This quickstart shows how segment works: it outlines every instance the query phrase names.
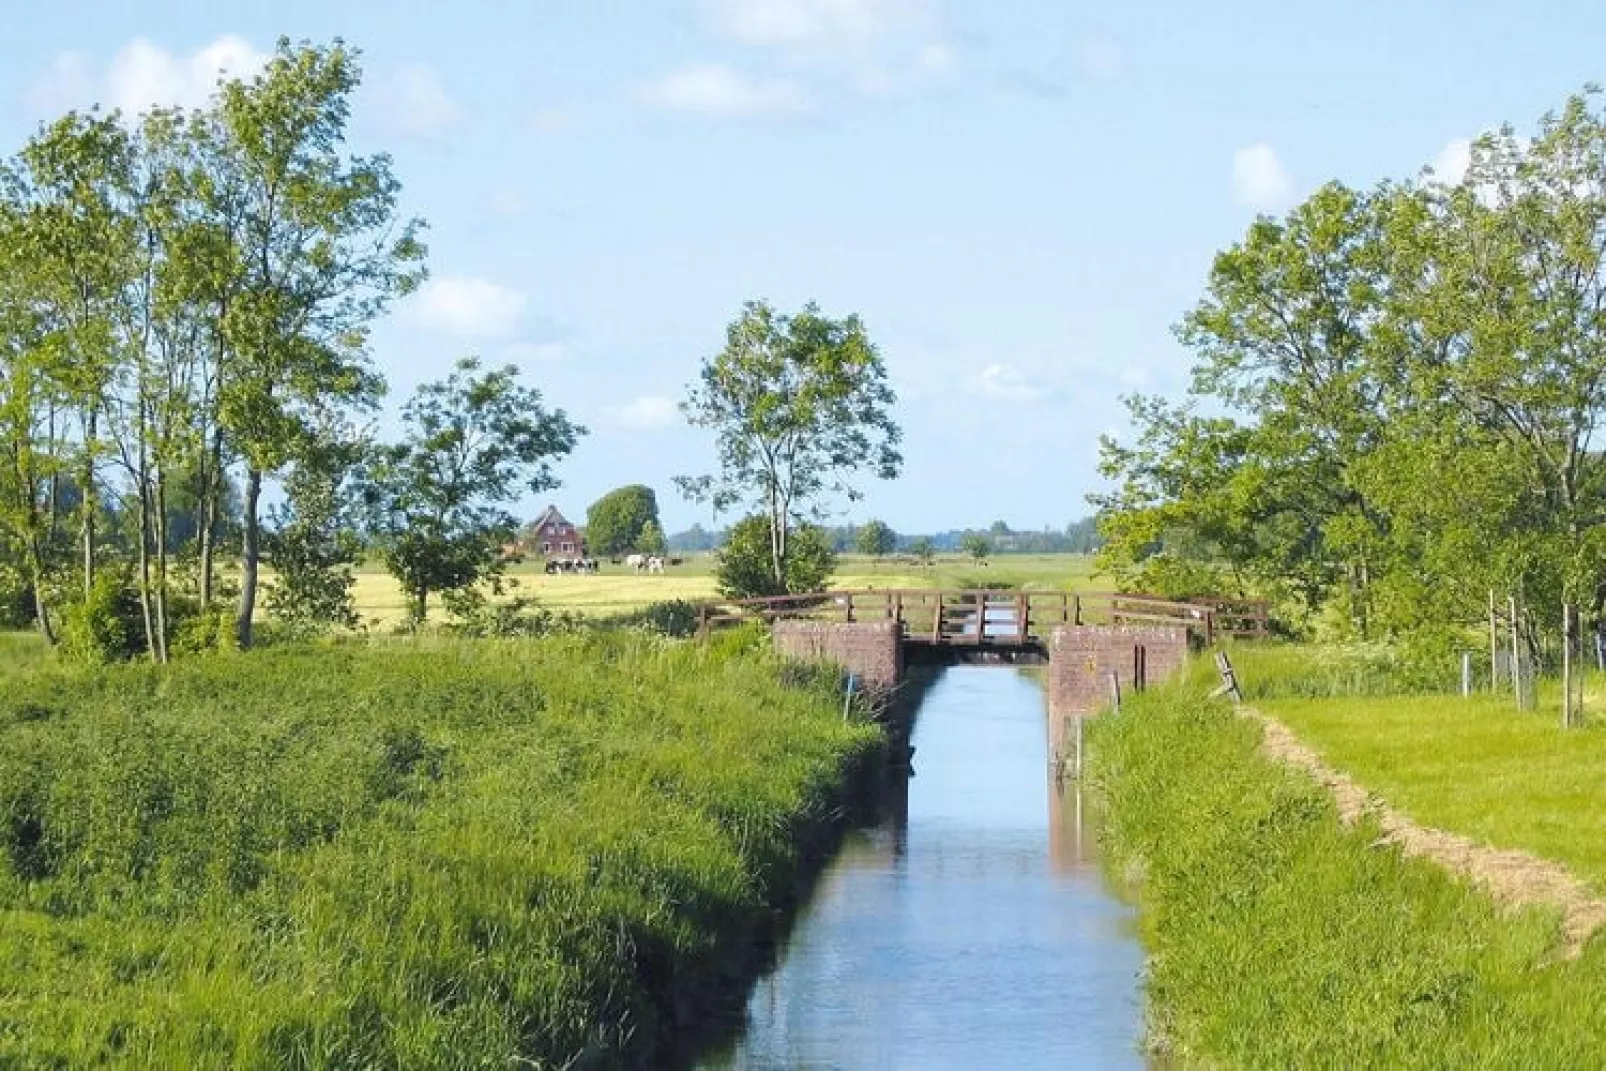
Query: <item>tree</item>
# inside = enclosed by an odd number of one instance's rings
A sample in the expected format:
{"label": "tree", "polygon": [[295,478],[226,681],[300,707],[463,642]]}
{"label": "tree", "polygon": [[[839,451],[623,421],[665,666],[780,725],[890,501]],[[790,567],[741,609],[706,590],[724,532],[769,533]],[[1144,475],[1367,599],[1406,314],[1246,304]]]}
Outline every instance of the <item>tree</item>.
{"label": "tree", "polygon": [[910,551],[919,563],[923,566],[930,566],[934,560],[935,550],[933,542],[929,537],[922,536],[915,539],[910,546]]}
{"label": "tree", "polygon": [[643,485],[628,485],[609,492],[593,503],[587,511],[586,528],[586,543],[591,554],[601,556],[615,556],[639,550],[645,528],[649,523],[660,530],[658,507],[654,491]]}
{"label": "tree", "polygon": [[286,503],[269,511],[271,526],[265,534],[264,550],[275,575],[266,592],[268,612],[300,633],[318,633],[334,627],[354,628],[359,622],[352,591],[355,581],[352,569],[361,559],[364,547],[358,533],[351,485],[365,446],[349,429],[335,426],[304,447],[285,481]]}
{"label": "tree", "polygon": [[651,555],[664,555],[667,551],[667,541],[656,521],[650,519],[643,527],[634,545],[634,549],[640,553]]}
{"label": "tree", "polygon": [[264,477],[289,464],[316,413],[373,405],[384,385],[367,367],[368,327],[396,296],[410,292],[423,279],[420,223],[397,218],[398,187],[387,156],[347,157],[343,152],[351,96],[361,79],[355,53],[337,41],[332,47],[296,46],[281,38],[275,56],[254,80],[223,84],[217,111],[215,184],[219,201],[231,209],[232,241],[216,284],[227,300],[221,330],[228,355],[219,387],[220,419],[244,461],[245,475],[241,552],[242,586],[237,622],[240,644],[249,647],[257,588],[260,547],[259,505]]}
{"label": "tree", "polygon": [[896,535],[888,525],[879,520],[871,520],[861,527],[856,534],[855,545],[859,553],[873,557],[881,557],[892,552],[896,545]]}
{"label": "tree", "polygon": [[823,496],[842,495],[852,502],[861,497],[852,480],[861,470],[883,479],[894,479],[901,469],[900,432],[890,413],[896,397],[887,380],[884,364],[857,315],[836,321],[823,316],[812,302],[794,316],[781,315],[765,302],[749,302],[728,329],[726,347],[703,365],[699,384],[690,389],[681,407],[691,425],[716,431],[720,469],[719,476],[677,477],[677,485],[690,499],[711,501],[717,511],[750,501],[768,518],[770,584],[785,588],[789,537],[794,520],[807,510],[818,514]]}
{"label": "tree", "polygon": [[825,531],[817,525],[805,523],[797,526],[788,542],[781,580],[777,581],[772,571],[770,521],[764,514],[753,514],[732,525],[726,544],[717,552],[716,580],[719,593],[727,598],[753,598],[822,591],[835,568],[836,557]]}
{"label": "tree", "polygon": [[426,619],[430,594],[462,592],[501,576],[501,548],[515,531],[516,521],[502,506],[525,492],[536,493],[558,486],[551,464],[569,454],[585,429],[571,422],[561,409],[547,410],[538,391],[520,385],[513,365],[481,372],[478,359],[459,360],[447,380],[422,385],[402,412],[407,435],[400,443],[377,450],[366,493],[382,538],[384,561],[409,598],[413,622]]}
{"label": "tree", "polygon": [[960,548],[971,556],[973,560],[979,562],[985,559],[992,551],[992,542],[984,533],[968,532],[961,538]]}

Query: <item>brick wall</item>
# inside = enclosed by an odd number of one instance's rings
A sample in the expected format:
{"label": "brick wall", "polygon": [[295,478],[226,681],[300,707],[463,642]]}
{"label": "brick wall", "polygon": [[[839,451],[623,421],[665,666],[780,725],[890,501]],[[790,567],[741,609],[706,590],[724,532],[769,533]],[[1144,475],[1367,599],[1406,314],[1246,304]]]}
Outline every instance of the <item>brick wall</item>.
{"label": "brick wall", "polygon": [[898,623],[891,621],[852,623],[832,623],[780,620],[773,625],[773,642],[778,653],[800,660],[832,662],[857,675],[866,687],[889,691],[897,685],[902,671],[902,646]]}
{"label": "brick wall", "polygon": [[1181,669],[1189,650],[1187,629],[1158,626],[1059,626],[1050,634],[1047,679],[1049,711],[1056,718],[1068,714],[1089,714],[1101,709],[1109,702],[1109,673],[1117,673],[1124,691],[1132,689],[1140,658],[1146,682],[1156,684]]}

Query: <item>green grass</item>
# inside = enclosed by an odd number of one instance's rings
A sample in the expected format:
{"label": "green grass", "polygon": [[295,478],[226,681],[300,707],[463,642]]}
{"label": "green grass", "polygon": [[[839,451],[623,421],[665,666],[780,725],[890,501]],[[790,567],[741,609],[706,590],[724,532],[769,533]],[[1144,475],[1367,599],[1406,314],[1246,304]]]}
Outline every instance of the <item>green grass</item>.
{"label": "green grass", "polygon": [[1542,910],[1503,916],[1485,895],[1426,861],[1403,859],[1394,848],[1374,847],[1380,832],[1372,823],[1345,829],[1325,789],[1259,755],[1259,727],[1187,684],[1134,697],[1119,716],[1095,719],[1090,736],[1094,776],[1107,793],[1110,864],[1130,881],[1141,906],[1140,923],[1151,956],[1146,979],[1151,1042],[1179,1063],[1239,1067],[1483,1067],[1550,1068],[1595,1066],[1606,1043],[1606,943],[1595,941],[1576,962],[1554,962],[1559,916]]}
{"label": "green grass", "polygon": [[[843,555],[831,586],[837,590],[875,588],[957,588],[1003,586],[1042,590],[1107,590],[1111,585],[1093,577],[1094,558],[1082,554],[997,555],[981,566],[965,556],[939,556],[929,568],[892,558],[876,559],[859,555]],[[526,561],[509,569],[509,578],[517,583],[510,593],[536,597],[546,607],[598,617],[619,616],[657,601],[673,599],[702,600],[716,597],[712,555],[686,555],[682,565],[669,567],[664,574],[650,575],[604,562],[598,575],[546,575],[538,561]],[[394,579],[378,565],[371,563],[358,570],[355,597],[360,617],[383,627],[401,621],[407,614],[407,603]]]}
{"label": "green grass", "polygon": [[48,665],[0,681],[0,1066],[417,1067],[660,1063],[676,1026],[737,974],[750,937],[791,896],[801,857],[831,829],[846,775],[879,745],[875,729],[844,722],[834,680],[779,666],[740,631],[707,648],[616,633],[474,644],[431,639],[299,648],[89,671]]}

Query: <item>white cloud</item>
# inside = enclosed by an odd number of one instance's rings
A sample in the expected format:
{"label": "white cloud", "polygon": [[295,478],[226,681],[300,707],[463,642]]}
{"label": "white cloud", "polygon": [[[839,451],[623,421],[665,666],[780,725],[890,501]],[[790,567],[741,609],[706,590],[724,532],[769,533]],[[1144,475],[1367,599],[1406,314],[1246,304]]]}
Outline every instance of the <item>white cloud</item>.
{"label": "white cloud", "polygon": [[25,99],[30,110],[41,116],[71,108],[98,104],[133,116],[154,106],[200,107],[210,99],[221,77],[251,77],[264,66],[269,57],[238,36],[224,35],[188,55],[175,55],[143,37],[133,39],[118,51],[102,73],[86,55],[70,52],[60,54],[27,91]]}
{"label": "white cloud", "polygon": [[676,403],[672,399],[661,396],[640,396],[623,405],[609,411],[613,421],[620,426],[637,430],[660,430],[674,426],[680,417]]}
{"label": "white cloud", "polygon": [[382,75],[373,83],[379,106],[380,118],[388,132],[404,137],[425,138],[437,136],[452,125],[459,117],[459,110],[432,68],[424,64],[410,64]]}
{"label": "white cloud", "polygon": [[1078,46],[1075,58],[1076,68],[1083,77],[1092,81],[1110,81],[1123,74],[1127,66],[1127,57],[1125,51],[1119,43],[1109,36],[1097,35],[1083,40]]}
{"label": "white cloud", "polygon": [[647,103],[660,109],[723,117],[749,117],[807,112],[811,106],[808,97],[800,87],[786,80],[754,79],[723,65],[707,64],[691,64],[672,72],[664,78],[641,88],[639,97]]}
{"label": "white cloud", "polygon": [[1292,181],[1274,149],[1266,143],[1258,143],[1235,152],[1233,163],[1233,185],[1239,199],[1257,211],[1274,212],[1288,207],[1294,195]]}
{"label": "white cloud", "polygon": [[1457,138],[1448,142],[1434,159],[1431,164],[1435,180],[1446,185],[1458,185],[1464,178],[1470,166],[1471,158],[1471,140],[1466,138]]}
{"label": "white cloud", "polygon": [[488,280],[474,277],[442,277],[428,280],[417,294],[415,308],[418,319],[427,326],[470,338],[505,338],[515,334],[527,303],[526,295]]}
{"label": "white cloud", "polygon": [[1025,402],[1038,401],[1046,398],[1053,392],[1048,386],[1030,381],[1018,368],[1008,364],[995,363],[985,366],[978,379],[978,389],[985,395],[1003,400]]}
{"label": "white cloud", "polygon": [[885,93],[945,75],[956,66],[956,57],[945,36],[936,0],[702,0],[704,23],[715,36],[740,45],[772,52],[794,67],[807,67],[846,77],[862,93]]}

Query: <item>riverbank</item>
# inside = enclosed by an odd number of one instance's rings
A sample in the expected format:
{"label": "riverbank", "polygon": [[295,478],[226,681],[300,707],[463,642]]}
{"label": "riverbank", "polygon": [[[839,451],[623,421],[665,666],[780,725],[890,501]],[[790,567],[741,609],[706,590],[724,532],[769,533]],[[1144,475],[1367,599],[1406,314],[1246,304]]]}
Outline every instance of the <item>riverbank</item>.
{"label": "riverbank", "polygon": [[1327,788],[1263,753],[1260,724],[1203,695],[1197,682],[1132,698],[1119,717],[1096,719],[1090,731],[1093,776],[1107,796],[1106,846],[1115,870],[1135,891],[1149,960],[1146,986],[1149,1046],[1183,1063],[1223,1063],[1230,1066],[1586,1066],[1606,1044],[1606,954],[1596,940],[1575,960],[1563,960],[1560,911],[1502,909],[1485,893],[1427,860],[1402,856],[1370,815],[1345,826]]}
{"label": "riverbank", "polygon": [[833,844],[849,783],[880,751],[880,730],[844,721],[835,679],[775,663],[748,634],[734,633],[705,648],[616,633],[506,642],[419,641],[308,647],[89,671],[46,666],[0,679],[0,1049],[0,1064],[215,1066],[455,1066],[661,1063],[685,1024],[745,993],[754,939],[788,910],[802,871]]}

